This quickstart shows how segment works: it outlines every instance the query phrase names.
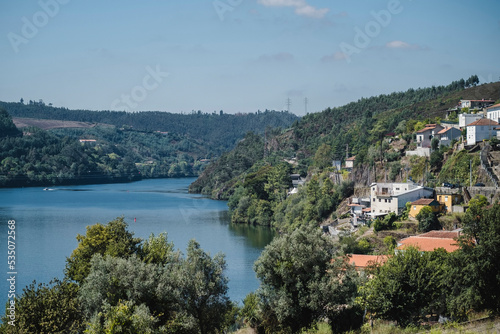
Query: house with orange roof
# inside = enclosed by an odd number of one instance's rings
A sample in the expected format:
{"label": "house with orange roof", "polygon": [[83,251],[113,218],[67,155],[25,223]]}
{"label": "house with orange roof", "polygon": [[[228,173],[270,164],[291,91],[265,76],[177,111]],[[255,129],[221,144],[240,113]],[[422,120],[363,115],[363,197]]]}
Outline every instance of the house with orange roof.
{"label": "house with orange roof", "polygon": [[354,265],[356,270],[363,270],[370,266],[379,264],[383,264],[387,261],[388,257],[389,256],[383,255],[374,255],[354,254],[350,254],[348,255],[349,259],[349,264]]}
{"label": "house with orange roof", "polygon": [[461,131],[458,129],[454,127],[446,127],[439,131],[436,136],[440,141],[440,145],[446,146],[450,145],[451,141],[456,140],[458,140],[461,136]]}
{"label": "house with orange roof", "polygon": [[442,248],[448,252],[453,252],[459,249],[458,241],[453,238],[426,237],[418,236],[412,236],[407,238],[400,240],[396,249],[398,251],[403,251],[409,247],[413,247],[418,249],[421,251],[433,251],[437,249]]}
{"label": "house with orange roof", "polygon": [[497,132],[496,128],[500,125],[498,122],[486,118],[482,118],[472,123],[467,126],[467,145],[474,145],[478,142],[480,142],[486,139],[497,138]]}
{"label": "house with orange roof", "polygon": [[442,209],[442,205],[437,201],[434,199],[421,198],[413,202],[411,202],[411,205],[410,212],[408,213],[410,217],[415,218],[421,210],[423,208],[427,206],[429,206],[434,213],[440,213]]}
{"label": "house with orange roof", "polygon": [[437,133],[443,129],[442,125],[436,124],[426,124],[424,128],[418,131],[417,131],[416,135],[417,145],[420,147],[430,147],[432,138],[437,135]]}
{"label": "house with orange roof", "polygon": [[356,156],[352,156],[354,157],[347,158],[345,162],[345,165],[346,169],[353,169],[355,160],[356,160]]}

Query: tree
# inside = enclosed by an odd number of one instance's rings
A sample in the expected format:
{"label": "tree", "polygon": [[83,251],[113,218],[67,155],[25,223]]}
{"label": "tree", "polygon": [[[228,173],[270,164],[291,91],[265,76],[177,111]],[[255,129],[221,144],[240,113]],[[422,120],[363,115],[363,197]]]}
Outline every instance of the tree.
{"label": "tree", "polygon": [[374,317],[388,320],[397,321],[400,326],[406,326],[410,324],[416,324],[427,315],[441,311],[446,295],[444,283],[448,270],[446,263],[447,253],[443,249],[432,252],[421,252],[414,248],[407,248],[402,252],[398,252],[383,265],[374,269],[374,278],[368,281],[360,290],[359,304],[367,309]]}
{"label": "tree", "polygon": [[[331,240],[323,236],[320,229],[313,227],[301,227],[290,234],[286,234],[273,240],[265,249],[255,264],[255,269],[257,276],[261,281],[261,286],[258,291],[262,312],[262,325],[278,333],[279,328],[297,333],[301,328],[309,326],[315,321],[326,318],[332,319],[352,307],[357,288],[358,277],[353,268],[348,265],[346,259],[336,255],[335,248]],[[276,325],[278,328],[271,328]]]}
{"label": "tree", "polygon": [[181,264],[181,270],[178,283],[179,285],[181,308],[185,310],[189,315],[195,319],[198,331],[203,334],[214,333],[222,326],[225,320],[226,313],[232,309],[232,305],[227,295],[228,285],[227,287],[228,280],[224,273],[226,266],[223,254],[217,254],[213,258],[202,250],[196,241],[192,240],[188,243],[187,257]]}
{"label": "tree", "polygon": [[431,144],[431,148],[433,151],[438,150],[440,141],[439,140],[438,138],[434,137],[433,139],[432,137]]}
{"label": "tree", "polygon": [[34,282],[25,288],[20,296],[15,298],[15,310],[16,308],[15,327],[7,323],[12,320],[7,316],[10,310],[6,309],[6,314],[2,318],[2,324],[0,327],[0,332],[5,333],[80,333],[84,327],[84,321],[79,303],[77,298],[78,292],[78,286],[74,283],[55,279],[48,284],[37,284]]}
{"label": "tree", "polygon": [[79,283],[82,283],[89,273],[91,265],[90,262],[94,254],[107,255],[114,257],[128,257],[136,253],[140,242],[140,238],[134,238],[132,233],[127,230],[127,225],[123,217],[119,217],[105,225],[97,224],[87,227],[86,235],[77,234],[78,246],[67,260],[65,271],[66,277]]}
{"label": "tree", "polygon": [[432,211],[431,207],[427,206],[424,206],[417,215],[416,217],[419,222],[418,226],[418,230],[421,232],[427,232],[431,230],[441,229],[440,228],[440,224],[436,214]]}
{"label": "tree", "polygon": [[332,164],[332,150],[331,146],[325,143],[321,144],[323,145],[320,145],[315,154],[314,159],[314,165],[320,169],[329,168]]}
{"label": "tree", "polygon": [[148,308],[143,304],[138,306],[129,301],[125,302],[121,301],[116,306],[112,306],[106,303],[101,313],[95,315],[91,320],[85,333],[92,334],[144,333],[145,334],[158,333],[157,329],[155,325],[158,321],[155,317],[151,315]]}
{"label": "tree", "polygon": [[12,136],[19,136],[21,133],[17,128],[13,122],[11,117],[4,108],[0,108],[0,138]]}
{"label": "tree", "polygon": [[464,234],[459,238],[460,249],[455,256],[450,275],[450,284],[453,288],[449,301],[449,307],[455,314],[464,316],[470,309],[479,310],[488,310],[495,314],[500,314],[500,269],[497,262],[500,257],[500,215],[500,204],[496,203],[493,207],[488,209],[479,207],[471,200],[472,205],[467,212],[463,220],[464,228]]}
{"label": "tree", "polygon": [[168,242],[167,233],[161,233],[156,237],[152,233],[149,238],[143,241],[138,250],[138,253],[141,259],[146,263],[150,263],[162,265],[178,261],[180,255],[179,252],[174,252],[174,245],[172,242]]}
{"label": "tree", "polygon": [[[169,318],[174,309],[172,305],[178,296],[174,295],[174,288],[173,279],[168,275],[164,275],[157,264],[146,264],[135,256],[128,258],[120,258],[108,256],[104,257],[98,254],[91,259],[91,271],[81,286],[79,298],[86,317],[91,318],[104,310],[106,305],[113,307],[118,306],[121,301],[129,301],[136,305],[145,304],[154,316],[162,316],[164,320]],[[157,290],[159,286],[164,287],[160,294]]]}

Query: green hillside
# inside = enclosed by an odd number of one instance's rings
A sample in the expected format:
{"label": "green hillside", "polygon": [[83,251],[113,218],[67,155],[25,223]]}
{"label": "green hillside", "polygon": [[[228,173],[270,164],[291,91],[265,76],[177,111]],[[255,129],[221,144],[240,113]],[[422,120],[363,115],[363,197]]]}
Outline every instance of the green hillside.
{"label": "green hillside", "polygon": [[[267,137],[266,142],[254,140],[255,144],[249,149],[244,147],[244,142],[232,152],[224,156],[223,162],[214,162],[189,189],[194,192],[201,192],[215,198],[229,199],[233,222],[254,223],[258,222],[284,229],[306,224],[318,224],[328,218],[343,198],[352,194],[354,184],[338,182],[331,184],[334,170],[331,166],[332,159],[345,160],[346,154],[356,157],[357,170],[375,170],[372,182],[381,176],[393,181],[401,177],[404,164],[411,167],[408,175],[438,182],[444,158],[454,155],[453,149],[444,147],[435,154],[427,171],[429,175],[423,175],[427,164],[426,159],[404,159],[404,151],[414,145],[414,132],[428,123],[439,122],[445,118],[449,109],[455,107],[461,99],[489,99],[500,96],[500,82],[468,87],[460,80],[444,86],[416,89],[368,98],[364,98],[341,107],[327,109],[319,113],[308,114],[286,131]],[[271,196],[286,189],[286,181],[276,182],[275,174],[285,170],[289,173],[298,173],[310,180],[299,194],[294,196]],[[240,155],[245,152],[254,159],[247,160],[246,166],[240,166],[231,173],[227,173],[227,168],[236,164]],[[445,164],[446,170],[441,178],[450,178],[449,164]],[[256,176],[262,184],[262,188],[255,188],[253,180]],[[321,200],[328,192],[332,201],[326,202]],[[388,136],[398,135],[398,139],[387,141]],[[355,183],[368,182],[353,176]],[[471,156],[477,169],[479,160]],[[285,160],[287,167],[281,167]]]}

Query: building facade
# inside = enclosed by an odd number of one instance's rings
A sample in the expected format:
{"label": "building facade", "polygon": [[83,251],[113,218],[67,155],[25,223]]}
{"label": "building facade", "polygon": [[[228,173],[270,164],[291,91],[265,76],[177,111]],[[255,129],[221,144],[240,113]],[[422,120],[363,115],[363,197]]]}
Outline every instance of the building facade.
{"label": "building facade", "polygon": [[480,142],[486,139],[495,138],[497,137],[497,132],[496,127],[498,127],[499,123],[490,119],[480,119],[472,123],[467,126],[467,145],[474,145],[478,142]]}
{"label": "building facade", "polygon": [[500,123],[500,104],[496,104],[491,107],[487,108],[487,118],[489,119],[497,122]]}
{"label": "building facade", "polygon": [[400,215],[405,208],[407,202],[413,202],[420,198],[433,197],[434,189],[420,186],[413,183],[373,183],[370,187],[371,211],[371,216],[373,217],[382,216],[392,212]]}

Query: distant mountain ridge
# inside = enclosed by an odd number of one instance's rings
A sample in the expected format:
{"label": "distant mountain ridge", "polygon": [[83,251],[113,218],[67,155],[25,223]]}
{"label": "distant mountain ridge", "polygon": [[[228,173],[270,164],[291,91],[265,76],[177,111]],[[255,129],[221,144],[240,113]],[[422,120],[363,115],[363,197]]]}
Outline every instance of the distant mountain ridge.
{"label": "distant mountain ridge", "polygon": [[221,147],[225,151],[233,148],[237,140],[241,139],[249,131],[262,134],[267,127],[277,128],[275,127],[287,128],[300,117],[285,111],[267,111],[246,114],[204,113],[200,111],[187,114],[183,114],[155,111],[138,112],[132,113],[116,111],[105,111],[73,110],[45,105],[43,102],[30,102],[29,104],[0,101],[0,106],[7,110],[11,116],[29,118],[109,124],[119,127],[129,127],[141,131],[152,131],[171,132],[201,140],[213,147]]}

